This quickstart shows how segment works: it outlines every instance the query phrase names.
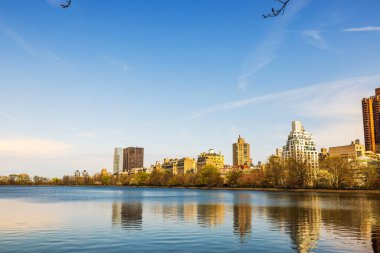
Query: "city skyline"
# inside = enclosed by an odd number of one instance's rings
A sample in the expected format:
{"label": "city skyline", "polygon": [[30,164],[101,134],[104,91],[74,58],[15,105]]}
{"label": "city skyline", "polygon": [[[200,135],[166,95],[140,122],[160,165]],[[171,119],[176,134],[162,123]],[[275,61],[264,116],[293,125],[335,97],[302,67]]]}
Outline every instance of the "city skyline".
{"label": "city skyline", "polygon": [[112,172],[114,147],[140,146],[145,148],[145,164],[149,165],[166,157],[194,157],[210,147],[225,154],[225,163],[232,164],[231,145],[240,133],[251,144],[253,161],[266,161],[276,148],[284,145],[291,121],[300,120],[313,135],[318,148],[345,145],[358,138],[364,144],[361,105],[362,98],[369,97],[380,84],[379,58],[380,24],[374,12],[380,5],[377,1],[368,1],[365,8],[355,1],[347,7],[345,1],[293,1],[284,16],[274,20],[262,19],[261,15],[269,9],[271,2],[259,1],[187,1],[176,2],[162,1],[116,2],[112,4],[101,2],[91,4],[76,0],[69,9],[62,11],[55,0],[32,2],[5,1],[0,11],[1,73],[2,93],[0,97],[0,175],[15,173],[27,173],[53,177],[71,173],[77,169],[85,169],[92,174],[104,167]]}

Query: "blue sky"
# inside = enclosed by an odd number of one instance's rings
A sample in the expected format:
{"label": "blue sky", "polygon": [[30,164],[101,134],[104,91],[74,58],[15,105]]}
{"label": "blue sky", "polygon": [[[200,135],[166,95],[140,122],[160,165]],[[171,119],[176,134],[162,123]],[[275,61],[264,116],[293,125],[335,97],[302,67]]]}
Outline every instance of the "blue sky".
{"label": "blue sky", "polygon": [[69,9],[59,9],[60,0],[0,0],[0,174],[27,172],[32,175],[59,176],[72,173],[77,169],[95,172],[104,167],[112,169],[113,147],[144,146],[147,166],[166,157],[196,156],[210,147],[225,154],[227,165],[232,161],[232,144],[240,133],[250,144],[254,162],[263,161],[278,147],[284,145],[293,120],[301,120],[307,130],[314,135],[318,147],[346,144],[357,138],[362,139],[361,98],[372,95],[375,88],[380,86],[380,17],[376,11],[380,8],[380,1],[312,0],[291,0],[284,16],[273,19],[264,19],[260,17],[275,5],[272,0],[143,0],[103,1],[73,0]]}

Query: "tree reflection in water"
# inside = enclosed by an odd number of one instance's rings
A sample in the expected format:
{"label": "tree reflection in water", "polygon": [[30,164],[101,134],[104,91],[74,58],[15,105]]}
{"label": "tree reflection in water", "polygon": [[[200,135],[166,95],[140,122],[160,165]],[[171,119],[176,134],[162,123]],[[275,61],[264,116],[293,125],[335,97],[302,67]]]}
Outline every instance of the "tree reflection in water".
{"label": "tree reflection in water", "polygon": [[141,202],[130,202],[132,203],[124,202],[116,202],[112,204],[112,220],[113,224],[120,224],[123,229],[130,230],[142,230],[143,207]]}

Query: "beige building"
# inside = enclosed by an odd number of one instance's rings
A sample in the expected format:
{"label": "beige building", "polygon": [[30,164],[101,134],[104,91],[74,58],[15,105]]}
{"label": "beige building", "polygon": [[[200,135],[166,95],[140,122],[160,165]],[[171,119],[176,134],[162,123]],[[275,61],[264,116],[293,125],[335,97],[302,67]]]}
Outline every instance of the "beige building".
{"label": "beige building", "polygon": [[250,166],[252,164],[252,160],[250,154],[250,144],[245,142],[245,140],[239,136],[237,141],[238,142],[233,144],[233,166],[238,167]]}
{"label": "beige building", "polygon": [[196,163],[195,159],[187,157],[180,159],[177,162],[177,170],[178,174],[195,173],[196,173]]}
{"label": "beige building", "polygon": [[320,162],[324,160],[329,156],[328,149],[324,147],[323,147],[318,155],[318,158]]}
{"label": "beige building", "polygon": [[351,142],[351,143],[352,144],[343,146],[331,147],[329,149],[329,156],[332,157],[340,157],[346,159],[356,159],[360,157],[365,155],[365,146],[361,144],[359,140],[358,139],[356,140]]}
{"label": "beige building", "polygon": [[283,150],[282,146],[281,148],[276,148],[275,155],[276,156],[282,158]]}
{"label": "beige building", "polygon": [[173,175],[189,173],[196,173],[196,163],[195,159],[187,157],[183,157],[185,158],[177,159],[173,159],[165,158],[162,164],[159,165],[160,169],[164,170],[168,170],[173,173]]}
{"label": "beige building", "polygon": [[163,170],[169,170],[173,175],[177,175],[178,173],[178,169],[177,165],[178,163],[178,159],[174,159],[164,158],[164,161],[161,166]]}
{"label": "beige building", "polygon": [[217,153],[215,153],[213,149],[210,149],[208,153],[204,152],[199,155],[197,161],[197,171],[199,171],[207,165],[212,165],[219,169],[225,168],[224,167],[224,157],[221,153],[220,151],[217,155]]}

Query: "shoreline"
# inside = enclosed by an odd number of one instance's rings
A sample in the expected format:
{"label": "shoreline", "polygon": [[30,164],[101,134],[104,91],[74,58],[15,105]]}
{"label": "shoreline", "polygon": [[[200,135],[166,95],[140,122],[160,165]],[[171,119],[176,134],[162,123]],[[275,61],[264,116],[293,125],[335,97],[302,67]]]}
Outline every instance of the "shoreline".
{"label": "shoreline", "polygon": [[122,188],[141,188],[164,189],[181,189],[204,190],[211,190],[218,191],[216,190],[236,191],[269,192],[298,192],[321,193],[351,193],[376,194],[380,194],[380,189],[337,189],[299,188],[252,188],[218,187],[201,187],[191,186],[187,187],[183,186],[135,186],[113,185],[0,185],[0,187],[46,187],[88,187],[105,188],[109,187]]}

